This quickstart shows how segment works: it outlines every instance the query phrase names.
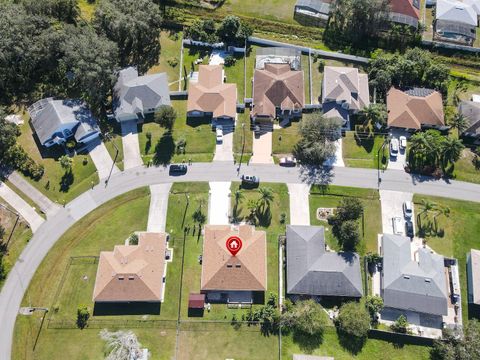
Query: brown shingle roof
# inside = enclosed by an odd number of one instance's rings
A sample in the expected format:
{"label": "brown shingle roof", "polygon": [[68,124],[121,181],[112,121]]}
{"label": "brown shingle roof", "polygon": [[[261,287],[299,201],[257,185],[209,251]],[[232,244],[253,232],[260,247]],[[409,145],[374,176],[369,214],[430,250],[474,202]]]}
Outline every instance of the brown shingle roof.
{"label": "brown shingle roof", "polygon": [[273,118],[275,117],[275,108],[280,107],[283,109],[290,109],[303,108],[305,103],[304,96],[304,80],[303,71],[295,71],[291,69],[289,64],[272,64],[266,63],[264,69],[256,69],[254,75],[253,103],[254,105],[252,116],[267,116]]}
{"label": "brown shingle roof", "polygon": [[[215,290],[238,291],[265,291],[267,282],[266,257],[266,233],[263,231],[256,231],[254,226],[246,225],[241,225],[236,228],[226,225],[206,225],[204,231],[203,255],[202,262],[201,289],[203,291]],[[234,235],[239,236],[243,244],[241,250],[233,257],[226,247],[226,242],[229,237]]]}
{"label": "brown shingle roof", "polygon": [[213,113],[213,117],[218,117],[227,116],[235,119],[236,114],[237,90],[236,84],[228,84],[223,82],[223,68],[219,65],[200,65],[199,70],[198,83],[191,83],[189,87],[187,106],[187,112],[196,111],[209,112]]}
{"label": "brown shingle roof", "polygon": [[159,302],[163,300],[163,281],[165,265],[166,235],[163,233],[143,232],[139,234],[139,240],[138,245],[116,245],[112,252],[101,251],[93,295],[94,302],[129,302],[142,301]]}
{"label": "brown shingle roof", "polygon": [[417,21],[420,17],[420,11],[413,4],[413,0],[391,0],[390,2],[391,12],[407,15],[417,19]]}
{"label": "brown shingle roof", "polygon": [[440,93],[436,91],[432,91],[425,96],[414,96],[393,87],[389,90],[387,97],[388,126],[403,128],[420,129],[422,125],[433,125],[444,126],[444,116],[442,98]]}
{"label": "brown shingle roof", "polygon": [[360,110],[369,105],[370,101],[369,98],[368,75],[359,73],[357,68],[325,66],[322,88],[322,102],[324,103],[333,101],[349,103],[349,110]]}

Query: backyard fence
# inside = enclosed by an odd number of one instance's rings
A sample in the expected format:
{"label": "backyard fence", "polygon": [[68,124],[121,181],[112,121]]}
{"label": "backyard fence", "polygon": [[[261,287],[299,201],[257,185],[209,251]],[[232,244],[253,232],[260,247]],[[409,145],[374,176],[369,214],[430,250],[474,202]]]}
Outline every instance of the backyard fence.
{"label": "backyard fence", "polygon": [[[87,328],[94,329],[98,329],[107,328],[111,329],[120,328],[153,328],[172,329],[176,329],[177,321],[175,320],[147,319],[89,319],[87,323]],[[47,329],[74,329],[78,328],[76,320],[72,319],[61,319],[55,320],[50,318],[47,325]]]}

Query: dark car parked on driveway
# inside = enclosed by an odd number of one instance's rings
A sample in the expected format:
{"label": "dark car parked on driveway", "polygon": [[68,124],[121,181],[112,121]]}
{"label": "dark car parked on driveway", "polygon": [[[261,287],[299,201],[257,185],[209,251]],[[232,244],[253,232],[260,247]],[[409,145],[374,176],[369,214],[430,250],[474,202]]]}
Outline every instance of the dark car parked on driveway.
{"label": "dark car parked on driveway", "polygon": [[171,164],[169,168],[169,175],[181,175],[186,174],[188,169],[187,165],[183,164]]}
{"label": "dark car parked on driveway", "polygon": [[406,235],[411,238],[415,237],[414,236],[414,229],[412,221],[408,220],[405,223]]}

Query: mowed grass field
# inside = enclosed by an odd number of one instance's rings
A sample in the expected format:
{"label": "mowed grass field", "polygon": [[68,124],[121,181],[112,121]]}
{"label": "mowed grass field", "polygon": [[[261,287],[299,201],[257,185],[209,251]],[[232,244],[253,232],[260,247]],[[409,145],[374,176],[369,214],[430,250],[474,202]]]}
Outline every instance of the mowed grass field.
{"label": "mowed grass field", "polygon": [[[23,301],[22,307],[31,303],[37,306],[47,307],[51,309],[47,316],[56,319],[66,319],[75,321],[77,307],[81,304],[88,305],[93,313],[92,295],[96,266],[75,267],[67,275],[67,280],[62,286],[59,299],[54,298],[71,256],[98,256],[101,250],[111,251],[116,244],[123,244],[125,240],[132,232],[146,229],[150,197],[148,188],[142,188],[127,193],[108,202],[84,217],[62,236],[41,264],[31,282]],[[35,353],[31,352],[38,332],[40,319],[38,315],[30,317],[19,316],[16,323],[13,350],[13,359],[56,359],[71,353],[70,359],[85,359],[102,358],[103,353],[94,352],[103,347],[103,341],[97,336],[99,329],[92,332],[73,329],[61,330],[52,330],[44,326],[40,334]],[[59,338],[69,339],[63,344],[59,342]],[[58,305],[58,313],[52,308]]]}
{"label": "mowed grass field", "polygon": [[437,216],[437,232],[433,231],[427,231],[425,237],[428,246],[440,254],[449,257],[455,257],[459,262],[459,270],[461,287],[463,319],[465,322],[469,315],[474,315],[468,313],[467,299],[466,258],[466,254],[472,249],[480,249],[480,204],[476,203],[449,199],[438,197],[431,197],[420,195],[414,195],[415,211],[417,218],[417,232],[419,229],[419,219],[424,226],[429,223],[435,224],[433,219],[436,209],[428,214],[421,214],[423,208],[421,204],[422,199],[434,203],[436,208],[447,208],[451,211],[448,217],[441,215]]}
{"label": "mowed grass field", "polygon": [[380,168],[384,167],[385,169],[388,164],[389,152],[388,145],[385,145],[383,149],[379,152],[382,146],[384,140],[383,136],[378,136],[366,137],[361,135],[358,141],[355,137],[355,131],[348,131],[342,141],[343,153],[343,158],[346,166],[350,167],[371,168],[377,168],[378,164],[378,154],[380,157]]}
{"label": "mowed grass field", "polygon": [[331,226],[325,221],[318,220],[316,216],[316,212],[318,208],[334,208],[338,206],[342,198],[347,197],[355,197],[360,199],[364,206],[364,221],[360,220],[360,231],[362,240],[357,249],[360,255],[364,255],[368,252],[377,252],[377,234],[382,233],[381,212],[381,206],[379,198],[379,194],[377,190],[344,187],[330,186],[324,191],[316,186],[312,186],[310,194],[310,217],[311,225],[325,226],[325,235],[327,244],[334,250],[338,250],[339,246],[337,241],[333,236],[331,232]]}
{"label": "mowed grass field", "polygon": [[256,18],[258,17],[276,21],[280,21],[290,23],[297,23],[293,18],[294,10],[294,6],[297,0],[262,0],[258,1],[252,0],[229,0],[221,7],[228,12],[251,17]]}

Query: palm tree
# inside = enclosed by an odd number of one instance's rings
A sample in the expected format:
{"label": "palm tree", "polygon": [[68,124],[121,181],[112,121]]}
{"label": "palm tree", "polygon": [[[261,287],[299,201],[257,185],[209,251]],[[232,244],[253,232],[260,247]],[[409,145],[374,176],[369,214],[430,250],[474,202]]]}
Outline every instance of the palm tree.
{"label": "palm tree", "polygon": [[233,215],[234,219],[236,219],[238,214],[237,215],[238,206],[244,198],[244,195],[242,190],[239,189],[235,191],[234,196],[235,203],[233,211]]}
{"label": "palm tree", "polygon": [[248,220],[249,218],[250,223],[255,223],[258,210],[259,206],[259,201],[254,199],[249,199],[247,203],[247,208],[249,211]]}
{"label": "palm tree", "polygon": [[437,208],[437,211],[433,214],[433,218],[435,227],[435,233],[438,233],[438,230],[437,217],[442,216],[449,217],[450,213],[450,208],[446,206],[441,207]]}
{"label": "palm tree", "polygon": [[458,106],[458,105],[460,101],[460,94],[467,91],[468,87],[465,81],[461,80],[462,81],[457,82],[454,89],[453,96],[453,104],[455,107]]}
{"label": "palm tree", "polygon": [[419,229],[422,229],[423,227],[421,221],[421,216],[423,213],[424,218],[427,218],[429,213],[435,209],[437,208],[437,204],[428,200],[422,199],[421,202],[421,207],[422,209],[420,213],[418,214],[417,219],[419,227]]}
{"label": "palm tree", "polygon": [[258,191],[260,194],[260,196],[259,201],[262,206],[262,208],[265,208],[265,206],[269,208],[270,207],[270,203],[274,200],[274,195],[272,189],[271,189],[268,187],[261,187],[263,188],[259,188]]}
{"label": "palm tree", "polygon": [[458,131],[458,135],[460,136],[464,131],[468,129],[469,125],[469,121],[467,117],[460,113],[457,113],[451,120],[450,118],[449,124],[450,126]]}
{"label": "palm tree", "polygon": [[453,164],[458,161],[462,153],[464,146],[461,140],[451,137],[446,137],[442,143],[440,151],[440,157],[442,161],[442,166],[444,170],[449,163]]}
{"label": "palm tree", "polygon": [[59,158],[60,166],[67,172],[71,171],[73,164],[73,159],[67,155],[64,155]]}
{"label": "palm tree", "polygon": [[409,162],[416,167],[419,165],[423,166],[425,158],[428,152],[429,146],[427,138],[424,132],[418,132],[413,135],[410,139],[409,143],[410,149],[410,153],[409,151],[410,157]]}

